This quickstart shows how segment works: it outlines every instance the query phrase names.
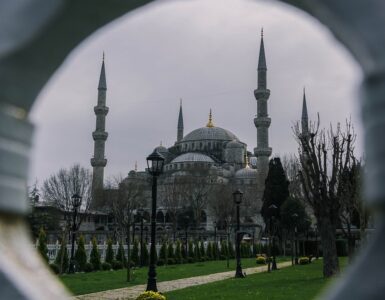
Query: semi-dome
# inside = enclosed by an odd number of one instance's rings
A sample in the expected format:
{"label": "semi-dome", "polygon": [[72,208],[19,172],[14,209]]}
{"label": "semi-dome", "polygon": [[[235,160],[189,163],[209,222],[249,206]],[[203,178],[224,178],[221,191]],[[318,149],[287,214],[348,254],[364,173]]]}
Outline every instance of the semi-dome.
{"label": "semi-dome", "polygon": [[189,152],[181,155],[172,160],[171,163],[193,162],[203,162],[214,163],[214,160],[208,156],[200,153],[193,153]]}
{"label": "semi-dome", "polygon": [[226,144],[226,148],[229,149],[240,148],[244,148],[244,145],[240,142],[236,140],[234,140],[230,141],[230,142]]}
{"label": "semi-dome", "polygon": [[161,145],[157,147],[154,149],[154,150],[162,154],[163,153],[169,152],[167,151],[169,150],[165,147]]}
{"label": "semi-dome", "polygon": [[214,140],[227,141],[238,140],[238,139],[234,134],[229,131],[219,127],[203,127],[192,131],[183,138],[182,142],[192,141],[207,140]]}
{"label": "semi-dome", "polygon": [[255,179],[257,176],[257,170],[249,167],[250,166],[246,166],[246,167],[239,170],[235,173],[235,178],[238,179],[244,179],[246,178],[251,179]]}

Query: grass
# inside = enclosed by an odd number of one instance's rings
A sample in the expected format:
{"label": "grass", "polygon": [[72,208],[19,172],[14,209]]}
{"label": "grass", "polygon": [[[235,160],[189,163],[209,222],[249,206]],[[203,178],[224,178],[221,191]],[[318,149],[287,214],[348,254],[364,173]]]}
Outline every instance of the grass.
{"label": "grass", "polygon": [[[199,300],[211,299],[222,300],[241,300],[267,299],[269,300],[312,299],[320,293],[330,280],[324,279],[322,275],[322,260],[317,260],[308,265],[289,267],[270,273],[263,273],[250,275],[243,279],[230,279],[198,286],[188,288],[166,293],[167,300]],[[347,259],[340,259],[341,266],[346,265]]]}
{"label": "grass", "polygon": [[[63,275],[59,277],[66,287],[75,295],[85,294],[107,290],[121,288],[134,285],[143,284],[147,282],[147,277],[148,267],[137,269],[133,270],[133,280],[129,283],[126,282],[126,270],[110,271],[103,271],[87,273],[80,273],[68,275]],[[230,268],[228,269],[226,265],[226,260],[222,261],[208,261],[199,263],[176,265],[157,267],[157,279],[159,282],[177,279],[228,271],[235,269],[235,260],[230,260]],[[256,266],[255,259],[252,258],[248,259],[242,259],[242,267],[244,268]],[[282,261],[284,259],[279,257],[278,261]]]}

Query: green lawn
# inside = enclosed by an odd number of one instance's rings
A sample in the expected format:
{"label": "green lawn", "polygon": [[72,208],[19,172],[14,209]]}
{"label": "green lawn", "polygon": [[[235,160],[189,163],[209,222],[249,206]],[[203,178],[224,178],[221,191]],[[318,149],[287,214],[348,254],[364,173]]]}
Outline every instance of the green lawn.
{"label": "green lawn", "polygon": [[[59,277],[65,285],[73,294],[78,295],[101,291],[120,288],[135,285],[147,283],[147,276],[148,268],[142,268],[133,270],[133,280],[129,283],[125,282],[126,276],[126,270],[110,271],[103,271],[87,273],[81,273],[69,275],[63,275]],[[235,260],[230,260],[230,268],[227,270],[226,261],[210,261],[199,263],[167,266],[157,267],[157,277],[158,281],[165,281],[202,275],[228,271],[235,269]],[[256,266],[255,259],[242,259],[242,265],[244,268]],[[278,261],[282,260],[281,257]]]}
{"label": "green lawn", "polygon": [[[243,279],[231,279],[194,287],[178,290],[172,292],[166,293],[167,300],[203,300],[207,299],[226,300],[253,300],[257,299],[280,300],[302,300],[307,300],[312,299],[327,285],[328,281],[322,278],[322,260],[317,260],[308,265],[289,267],[270,273],[253,274]],[[341,266],[345,266],[347,259],[340,259]]]}

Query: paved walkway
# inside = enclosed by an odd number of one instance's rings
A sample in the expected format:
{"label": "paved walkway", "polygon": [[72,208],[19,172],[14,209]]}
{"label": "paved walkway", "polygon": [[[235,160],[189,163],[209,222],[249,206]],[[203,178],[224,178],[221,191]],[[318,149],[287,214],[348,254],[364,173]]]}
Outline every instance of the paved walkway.
{"label": "paved walkway", "polygon": [[[168,281],[158,282],[157,285],[159,291],[163,292],[167,292],[171,291],[208,283],[228,279],[234,277],[235,271],[234,270],[225,272],[199,276]],[[146,285],[137,285],[130,287],[104,291],[100,292],[77,296],[73,299],[88,300],[119,300],[134,299],[142,292],[146,289]],[[267,266],[258,266],[260,267],[247,268],[242,270],[248,275],[267,271]],[[283,268],[291,266],[291,261],[277,264],[279,268]]]}

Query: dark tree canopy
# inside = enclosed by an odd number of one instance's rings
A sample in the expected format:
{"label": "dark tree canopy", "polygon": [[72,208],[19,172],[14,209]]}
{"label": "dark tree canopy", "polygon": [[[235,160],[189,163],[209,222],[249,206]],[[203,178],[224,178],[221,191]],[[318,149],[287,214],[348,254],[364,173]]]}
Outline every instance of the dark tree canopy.
{"label": "dark tree canopy", "polygon": [[287,178],[279,157],[275,157],[269,161],[269,171],[265,181],[265,188],[263,196],[263,203],[261,213],[266,224],[269,217],[269,206],[274,205],[278,208],[275,216],[279,218],[279,210],[281,206],[284,202],[289,196],[289,182]]}
{"label": "dark tree canopy", "polygon": [[292,198],[288,198],[282,205],[280,209],[281,224],[282,228],[284,228],[289,231],[293,231],[296,226],[298,231],[297,232],[302,233],[306,232],[309,228],[311,224],[310,218],[305,209],[305,206],[298,200]]}

